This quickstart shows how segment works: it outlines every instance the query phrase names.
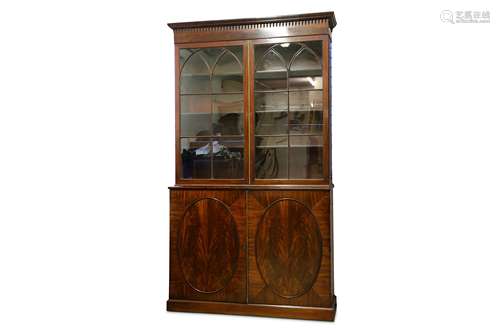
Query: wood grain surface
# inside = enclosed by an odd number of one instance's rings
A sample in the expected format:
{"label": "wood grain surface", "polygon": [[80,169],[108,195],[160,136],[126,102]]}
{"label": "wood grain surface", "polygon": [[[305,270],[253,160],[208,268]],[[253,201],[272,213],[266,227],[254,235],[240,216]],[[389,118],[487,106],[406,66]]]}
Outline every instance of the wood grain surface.
{"label": "wood grain surface", "polygon": [[288,305],[328,307],[332,306],[331,283],[331,275],[330,216],[330,192],[326,191],[249,191],[247,204],[249,261],[249,302],[259,304],[281,304]]}
{"label": "wood grain surface", "polygon": [[183,299],[237,302],[246,302],[246,246],[245,191],[229,191],[171,190],[170,241],[170,298]]}

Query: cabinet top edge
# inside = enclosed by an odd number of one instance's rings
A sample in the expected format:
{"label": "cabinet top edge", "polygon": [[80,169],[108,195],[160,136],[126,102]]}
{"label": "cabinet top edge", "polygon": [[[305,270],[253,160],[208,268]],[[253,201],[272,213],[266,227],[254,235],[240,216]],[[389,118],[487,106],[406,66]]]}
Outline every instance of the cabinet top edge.
{"label": "cabinet top edge", "polygon": [[319,20],[328,20],[328,24],[331,31],[336,25],[336,19],[333,11],[329,12],[323,12],[303,14],[289,15],[260,18],[248,18],[236,19],[218,20],[202,21],[188,22],[168,23],[167,25],[173,30],[195,29],[202,28],[208,28],[240,26],[243,28],[247,26],[273,24],[279,25],[294,22],[307,22]]}

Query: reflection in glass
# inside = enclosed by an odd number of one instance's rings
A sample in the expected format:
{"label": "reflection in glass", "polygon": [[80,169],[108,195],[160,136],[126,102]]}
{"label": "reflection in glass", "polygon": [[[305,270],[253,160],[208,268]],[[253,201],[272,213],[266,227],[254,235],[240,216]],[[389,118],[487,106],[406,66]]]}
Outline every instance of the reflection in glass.
{"label": "reflection in glass", "polygon": [[323,146],[323,137],[321,136],[316,136],[302,135],[298,136],[294,135],[290,135],[290,146],[293,147],[300,147]]}
{"label": "reflection in glass", "polygon": [[196,178],[243,179],[244,161],[244,142],[243,137],[213,137],[211,138],[181,138],[182,160],[182,177],[186,179]]}
{"label": "reflection in glass", "polygon": [[308,111],[306,112],[290,112],[289,127],[290,134],[317,134],[321,135],[323,126],[322,121],[322,111],[316,111],[312,112]]}
{"label": "reflection in glass", "polygon": [[256,170],[256,177],[263,179],[281,179],[288,178],[288,136],[256,136],[255,164]]}
{"label": "reflection in glass", "polygon": [[243,91],[243,86],[242,67],[235,55],[231,51],[226,51],[220,58],[217,63],[213,72],[212,83],[212,92],[216,93],[227,92],[238,92]]}
{"label": "reflection in glass", "polygon": [[255,80],[255,90],[258,91],[274,90],[279,89],[287,89],[287,71],[284,59],[274,50],[270,50],[256,65]]}
{"label": "reflection in glass", "polygon": [[290,65],[289,80],[289,90],[302,89],[322,89],[322,71],[321,62],[319,58],[310,48],[304,47],[299,52],[292,61]]}
{"label": "reflection in glass", "polygon": [[195,178],[211,178],[211,151],[212,149],[210,140],[199,138],[182,138],[181,141],[182,171],[182,178],[188,179]]}
{"label": "reflection in glass", "polygon": [[286,135],[288,132],[288,114],[286,111],[282,111],[274,112],[266,111],[266,112],[255,113],[255,135],[265,135],[282,134]]}
{"label": "reflection in glass", "polygon": [[310,41],[295,43],[267,44],[256,45],[254,51],[256,64],[254,106],[255,132],[256,178],[265,179],[323,179],[323,167],[322,163],[323,149],[323,121],[322,60],[322,41]]}
{"label": "reflection in glass", "polygon": [[323,105],[322,100],[323,96],[322,91],[295,91],[290,93],[290,116],[289,120],[290,128],[290,134],[322,134],[323,118]]}
{"label": "reflection in glass", "polygon": [[223,178],[226,179],[239,179],[243,178],[244,162],[244,144],[243,137],[234,138],[218,137],[213,139],[212,146],[213,144],[213,177],[219,179]]}
{"label": "reflection in glass", "polygon": [[213,98],[213,119],[212,117],[214,135],[220,136],[221,135],[243,135],[244,131],[244,127],[243,123],[244,119],[243,114],[243,95],[238,94],[230,95],[214,95]]}
{"label": "reflection in glass", "polygon": [[288,111],[288,92],[282,93],[257,93],[256,91],[254,103],[256,112],[271,111]]}
{"label": "reflection in glass", "polygon": [[182,178],[189,179],[197,178],[206,179],[239,179],[243,178],[244,162],[244,134],[242,46],[232,47],[192,49],[180,49],[179,53],[181,69],[180,88],[181,92],[180,118],[181,136],[180,145],[182,164]]}
{"label": "reflection in glass", "polygon": [[290,72],[302,72],[300,71],[309,72],[316,72],[321,77],[321,63],[320,56],[314,53],[310,47],[304,46],[294,57],[290,65]]}
{"label": "reflection in glass", "polygon": [[206,58],[204,57],[203,52],[196,52],[187,58],[187,59],[182,68],[181,79],[181,94],[190,93],[210,93],[210,69]]}
{"label": "reflection in glass", "polygon": [[294,91],[289,93],[290,99],[290,111],[323,111],[323,103],[322,99],[323,97],[323,93],[320,89],[320,91]]}
{"label": "reflection in glass", "polygon": [[322,89],[322,77],[314,76],[300,76],[303,73],[293,73],[296,74],[300,75],[298,76],[291,76],[290,74],[289,81],[289,89],[292,90],[318,89]]}
{"label": "reflection in glass", "polygon": [[290,147],[290,178],[301,179],[318,179],[323,178],[323,168],[322,161],[323,151],[322,147],[317,146],[311,147]]}
{"label": "reflection in glass", "polygon": [[182,67],[186,61],[195,51],[196,50],[188,49],[180,49],[179,52],[179,63],[181,67],[182,69]]}
{"label": "reflection in glass", "polygon": [[181,97],[181,117],[180,121],[181,131],[181,136],[204,136],[211,135],[211,109],[210,107],[211,95],[185,95]]}
{"label": "reflection in glass", "polygon": [[323,136],[290,136],[290,178],[322,178],[322,170]]}

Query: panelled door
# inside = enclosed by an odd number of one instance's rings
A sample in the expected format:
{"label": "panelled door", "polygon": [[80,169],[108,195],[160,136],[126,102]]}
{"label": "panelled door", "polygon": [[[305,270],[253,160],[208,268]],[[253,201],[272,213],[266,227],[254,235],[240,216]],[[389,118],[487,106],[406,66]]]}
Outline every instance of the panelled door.
{"label": "panelled door", "polygon": [[247,59],[246,42],[213,42],[188,44],[176,47],[177,101],[176,131],[177,135],[176,139],[177,183],[225,183],[248,183],[247,114]]}
{"label": "panelled door", "polygon": [[247,204],[248,224],[249,302],[256,304],[274,304],[327,307],[331,306],[332,298],[331,272],[330,219],[330,191],[271,191],[249,191]]}
{"label": "panelled door", "polygon": [[170,219],[170,263],[170,299],[185,299],[236,302],[246,302],[246,212],[245,191],[231,190],[226,191],[218,190],[170,190],[170,197],[171,210]]}
{"label": "panelled door", "polygon": [[310,38],[283,38],[252,41],[250,58],[252,62],[250,67],[251,113],[251,182],[258,184],[329,184],[329,123],[328,38]]}

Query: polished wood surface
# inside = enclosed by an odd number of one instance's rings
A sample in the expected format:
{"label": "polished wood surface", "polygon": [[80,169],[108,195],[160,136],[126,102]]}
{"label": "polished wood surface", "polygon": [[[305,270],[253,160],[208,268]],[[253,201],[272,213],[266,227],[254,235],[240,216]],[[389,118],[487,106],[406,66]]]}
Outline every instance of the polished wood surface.
{"label": "polished wood surface", "polygon": [[193,289],[206,293],[214,293],[226,287],[235,272],[239,255],[239,238],[235,221],[229,208],[224,202],[214,198],[203,198],[192,203],[185,211],[184,216],[179,226],[177,249],[181,268],[186,281]]}
{"label": "polished wood surface", "polygon": [[170,197],[170,297],[180,299],[213,300],[235,302],[246,302],[246,219],[245,215],[246,205],[246,194],[242,191],[193,191],[171,190]]}
{"label": "polished wood surface", "polygon": [[265,284],[271,288],[274,293],[284,298],[296,298],[310,290],[317,277],[322,257],[322,244],[320,231],[316,220],[309,208],[299,201],[284,198],[275,201],[266,208],[257,226],[255,236],[255,256],[258,269]]}
{"label": "polished wood surface", "polygon": [[249,263],[249,301],[253,303],[327,307],[331,307],[331,274],[330,209],[330,193],[326,191],[249,191],[247,203]]}
{"label": "polished wood surface", "polygon": [[[333,12],[326,12],[268,18],[176,23],[168,24],[174,30],[175,50],[175,136],[176,184],[170,188],[170,273],[168,311],[219,313],[333,321],[336,310],[333,277],[333,223],[331,163],[331,117],[330,60],[331,30],[336,24]],[[273,145],[273,139],[259,146],[256,142],[256,120],[268,128],[257,136],[270,138],[275,134],[274,121],[267,112],[283,113],[284,108],[273,108],[274,103],[265,85],[277,80],[273,68],[257,70],[256,52],[267,48],[280,47],[287,60],[286,89],[270,88],[287,94],[287,148],[286,179],[274,172],[256,174],[256,147],[262,162],[265,150],[281,149],[280,145]],[[235,122],[219,124],[220,114],[225,112],[239,115],[244,120],[237,131],[223,129],[235,128]],[[227,60],[225,70],[217,71],[218,60],[223,58],[224,52],[236,59],[240,67],[231,72]],[[204,54],[197,70],[183,71],[184,66],[195,53]],[[292,70],[293,61],[301,55],[300,47],[309,52],[312,58],[303,57],[301,68]],[[255,92],[263,96],[256,111]],[[235,145],[230,137],[238,137],[242,144]],[[234,104],[230,97],[237,93],[240,97]],[[301,100],[292,103],[290,94]],[[192,119],[206,119],[206,125]],[[210,170],[202,164],[210,160]],[[222,148],[215,151],[214,141]],[[243,161],[243,165],[236,165],[233,161]],[[206,90],[200,88],[209,81]],[[282,130],[275,136],[285,136]],[[259,79],[259,89],[254,88]]]}
{"label": "polished wood surface", "polygon": [[243,184],[187,184],[180,184],[178,185],[169,187],[169,189],[202,190],[214,189],[223,190],[297,190],[301,191],[324,190],[329,190],[333,189],[334,185],[332,184],[319,185],[303,184],[285,184],[273,185]]}
{"label": "polished wood surface", "polygon": [[253,19],[242,19],[211,21],[171,23],[167,25],[174,30],[174,39],[176,44],[199,42],[214,41],[249,40],[253,39],[316,35],[330,35],[331,30],[336,26],[336,20],[333,12],[324,12],[320,13],[316,13]]}
{"label": "polished wood surface", "polygon": [[311,13],[291,15],[286,15],[270,17],[256,18],[243,18],[237,19],[215,20],[201,21],[189,22],[169,23],[168,26],[175,31],[180,29],[211,28],[220,29],[224,27],[252,25],[251,26],[261,25],[265,26],[270,24],[293,23],[304,21],[327,19],[329,24],[329,28],[332,29],[336,26],[336,21],[334,12],[320,12],[316,13]]}
{"label": "polished wood surface", "polygon": [[199,312],[221,314],[259,316],[294,319],[319,320],[324,321],[334,321],[336,313],[336,301],[335,298],[332,300],[333,308],[304,307],[277,305],[255,304],[247,304],[233,303],[180,300],[170,299],[167,303],[167,311],[193,312]]}

